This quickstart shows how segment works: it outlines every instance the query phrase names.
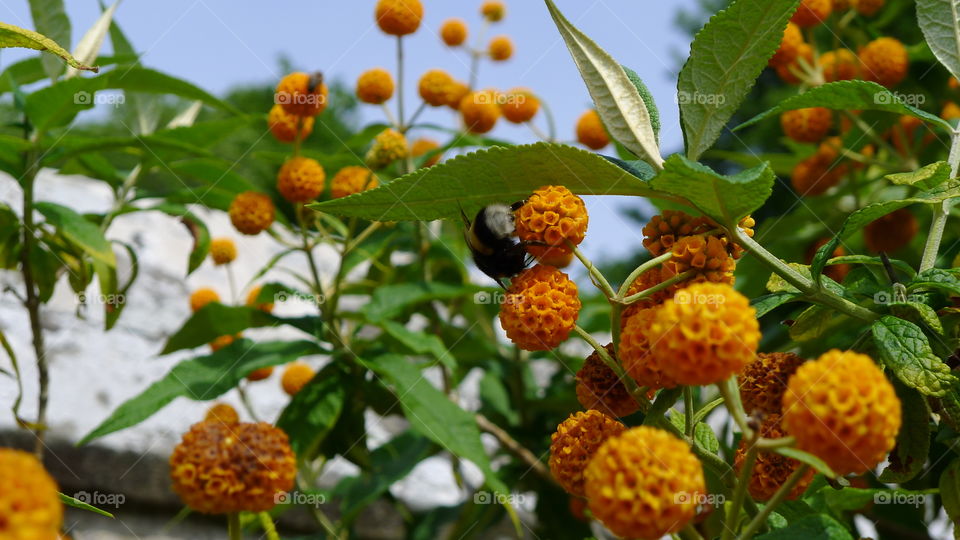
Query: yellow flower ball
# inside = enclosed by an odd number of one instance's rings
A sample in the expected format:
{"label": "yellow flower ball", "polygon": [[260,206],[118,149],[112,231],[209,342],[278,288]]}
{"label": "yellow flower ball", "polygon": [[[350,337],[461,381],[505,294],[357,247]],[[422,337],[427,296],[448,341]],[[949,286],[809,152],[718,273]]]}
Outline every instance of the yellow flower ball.
{"label": "yellow flower ball", "polygon": [[228,212],[232,224],[241,233],[247,235],[256,235],[270,227],[275,218],[275,207],[271,199],[266,195],[251,191],[238,194],[231,203]]}
{"label": "yellow flower ball", "polygon": [[298,133],[297,130],[299,125],[299,136],[301,141],[311,134],[315,120],[313,116],[301,117],[287,113],[281,105],[275,104],[271,109],[268,115],[268,126],[271,132],[278,141],[285,143],[293,143],[297,138]]}
{"label": "yellow flower ball", "polygon": [[596,452],[585,470],[585,490],[590,512],[613,533],[623,538],[656,538],[678,532],[694,519],[699,502],[707,493],[702,466],[687,444],[662,430],[646,426],[628,429],[621,434],[607,439]]}
{"label": "yellow flower ball", "polygon": [[491,22],[499,22],[505,17],[506,9],[504,2],[497,0],[488,0],[483,3],[481,7],[481,13],[485,19]]}
{"label": "yellow flower ball", "polygon": [[860,61],[854,52],[848,49],[837,49],[837,50],[825,52],[820,57],[819,62],[826,82],[833,82],[845,80],[851,80],[859,78],[861,69]]}
{"label": "yellow flower ball", "polygon": [[655,316],[656,312],[654,308],[645,308],[634,311],[622,319],[621,341],[619,351],[619,357],[627,374],[636,381],[639,386],[655,390],[675,387],[677,383],[665,374],[651,354],[651,342],[649,338],[650,326]]}
{"label": "yellow flower ball", "polygon": [[281,383],[283,390],[291,397],[295,395],[308,383],[312,380],[316,373],[314,369],[302,362],[294,362],[286,367],[283,373]]}
{"label": "yellow flower ball", "polygon": [[890,254],[898,251],[908,245],[919,232],[920,226],[916,218],[908,208],[902,208],[879,218],[868,224],[864,229],[864,239],[869,251],[876,253],[884,252]]}
{"label": "yellow flower ball", "polygon": [[504,94],[500,107],[504,117],[510,122],[519,124],[531,121],[539,111],[540,103],[537,97],[529,89],[521,88],[515,88]]}
{"label": "yellow flower ball", "polygon": [[[410,155],[416,158],[426,155],[428,153],[440,148],[440,144],[435,140],[427,138],[419,138],[411,143]],[[443,156],[438,153],[433,156],[423,163],[423,167],[431,167],[439,163]]]}
{"label": "yellow flower ball", "polygon": [[569,333],[574,327],[581,305],[576,284],[564,273],[553,267],[540,264],[524,271],[513,280],[506,294],[506,298],[500,309],[499,319],[508,338],[521,349],[531,351],[551,350],[567,339]]}
{"label": "yellow flower ball", "polygon": [[795,85],[801,83],[806,76],[804,74],[806,70],[805,67],[813,66],[814,60],[814,54],[813,47],[809,44],[804,42],[798,45],[795,58],[791,61],[781,65],[774,66],[779,77],[786,83]]}
{"label": "yellow flower ball", "polygon": [[696,283],[676,292],[673,298],[665,301],[656,311],[649,328],[648,338],[653,344],[652,353],[660,369],[671,379],[682,385],[707,385],[721,382],[740,371],[755,359],[757,347],[761,336],[754,309],[747,298],[726,284]]}
{"label": "yellow flower ball", "polygon": [[863,69],[863,73],[866,80],[876,82],[887,87],[894,87],[906,78],[909,68],[909,54],[903,43],[893,37],[881,37],[867,44],[859,50],[859,56]]}
{"label": "yellow flower ball", "polygon": [[237,255],[237,249],[233,240],[229,238],[216,238],[211,240],[209,251],[211,257],[215,265],[223,265],[228,264],[235,260]]}
{"label": "yellow flower ball", "polygon": [[840,475],[864,473],[876,467],[895,445],[896,437],[901,425],[901,403],[892,385],[869,356],[850,351],[831,350],[816,360],[804,363],[790,379],[783,400],[782,424],[787,433],[795,437],[797,448],[818,456]]}
{"label": "yellow flower ball", "polygon": [[810,143],[818,142],[824,138],[833,126],[833,113],[828,109],[820,107],[813,107],[786,111],[780,117],[781,125],[784,132],[789,138],[797,142]]}
{"label": "yellow flower ball", "polygon": [[558,426],[556,431],[551,437],[549,465],[551,473],[564,490],[575,496],[584,496],[584,472],[593,455],[608,438],[621,434],[626,428],[622,423],[596,410],[590,410],[572,414]]}
{"label": "yellow flower ball", "polygon": [[576,135],[579,143],[593,150],[601,150],[611,142],[598,113],[594,110],[590,110],[583,114],[578,120],[576,127]]}
{"label": "yellow flower ball", "polygon": [[867,16],[872,16],[885,6],[885,0],[850,0],[851,5],[859,14]]}
{"label": "yellow flower ball", "polygon": [[[639,409],[639,405],[634,397],[628,391],[625,385],[616,374],[603,360],[595,350],[585,361],[575,378],[576,383],[575,392],[579,402],[587,410],[594,409],[613,417],[624,417],[634,413]],[[612,358],[616,358],[612,344],[608,344],[605,349]]]}
{"label": "yellow flower ball", "polygon": [[460,81],[454,80],[447,93],[447,100],[445,105],[454,110],[460,110],[460,106],[463,99],[470,94],[471,90],[468,85]]}
{"label": "yellow flower ball", "polygon": [[359,166],[348,166],[340,170],[334,177],[331,182],[331,197],[335,199],[361,192],[368,189],[372,189],[378,186],[378,180],[376,176],[372,171],[365,167]]}
{"label": "yellow flower ball", "polygon": [[847,164],[836,164],[832,158],[819,152],[799,162],[794,168],[791,174],[791,184],[797,194],[805,197],[821,195],[838,184],[849,171]]}
{"label": "yellow flower ball", "polygon": [[804,359],[793,353],[775,352],[758,354],[757,360],[747,365],[739,375],[738,381],[740,394],[744,409],[749,414],[761,413],[766,414],[777,414],[781,413],[782,399],[790,376],[804,363]]}
{"label": "yellow flower ball", "polygon": [[209,343],[211,350],[214,352],[229,346],[237,339],[243,335],[238,334],[236,335],[225,335],[217,337],[213,341]]}
{"label": "yellow flower ball", "polygon": [[551,186],[547,185],[537,189],[515,213],[516,219],[516,234],[521,241],[545,244],[550,247],[531,245],[527,247],[527,251],[537,257],[546,257],[571,252],[567,242],[577,246],[584,240],[589,220],[585,205],[582,199],[563,186]]}
{"label": "yellow flower ball", "polygon": [[488,54],[493,61],[505,61],[510,59],[513,55],[514,46],[512,40],[506,36],[495,36],[490,42],[488,46]]}
{"label": "yellow flower ball", "polygon": [[793,23],[788,23],[786,28],[780,45],[778,49],[768,62],[768,66],[775,67],[786,66],[796,61],[799,56],[801,47],[805,42],[800,27]]}
{"label": "yellow flower ball", "polygon": [[[772,498],[776,492],[802,464],[798,461],[774,452],[760,452],[757,456],[747,487],[750,494],[757,501],[765,502]],[[765,417],[759,431],[762,438],[775,439],[786,436],[780,425],[781,419],[780,414],[771,414]],[[787,500],[793,500],[801,496],[809,486],[815,475],[814,469],[809,469],[787,496]],[[736,451],[734,468],[739,472],[742,468],[747,450],[745,441],[742,441]]]}
{"label": "yellow flower ball", "polygon": [[207,305],[214,302],[220,302],[219,294],[213,288],[199,288],[191,294],[189,302],[190,304],[191,310],[195,312]]}
{"label": "yellow flower ball", "polygon": [[272,312],[274,308],[274,303],[271,302],[258,304],[257,300],[262,290],[262,286],[258,285],[250,289],[246,298],[245,306],[254,307],[268,313]]}
{"label": "yellow flower ball", "polygon": [[359,100],[365,103],[378,105],[387,102],[393,95],[395,87],[394,81],[391,75],[387,70],[380,68],[374,68],[361,74],[357,81],[356,94]]}
{"label": "yellow flower ball", "polygon": [[243,511],[264,512],[273,508],[280,496],[293,488],[297,470],[296,461],[287,436],[283,431],[266,423],[243,423],[229,424],[219,421],[195,423],[175,448],[169,459],[173,489],[187,506],[195,511],[207,514],[223,514]]}
{"label": "yellow flower ball", "polygon": [[703,217],[695,217],[678,210],[665,210],[662,214],[654,216],[642,229],[644,235],[643,244],[653,256],[657,257],[673,250],[675,243],[681,238],[706,233],[711,229],[709,221]]}
{"label": "yellow flower ball", "polygon": [[681,283],[708,282],[733,285],[736,262],[727,251],[727,247],[723,240],[715,236],[696,235],[682,237],[674,245],[672,251],[673,255],[671,259],[662,264],[661,277],[665,281],[690,271],[695,274]]}
{"label": "yellow flower ball", "polygon": [[830,16],[833,7],[832,0],[802,0],[797,10],[792,17],[790,21],[801,27],[806,28],[812,27],[820,24]]}
{"label": "yellow flower ball", "polygon": [[322,166],[314,159],[298,156],[290,159],[284,163],[277,176],[277,188],[281,195],[288,201],[292,203],[305,203],[316,199],[323,191],[325,183],[325,172]]}
{"label": "yellow flower ball", "polygon": [[204,421],[218,421],[227,424],[237,424],[239,421],[239,416],[234,407],[226,403],[217,403],[209,408],[205,416]]}
{"label": "yellow flower ball", "polygon": [[463,19],[457,18],[452,18],[445,21],[440,28],[440,34],[443,41],[447,46],[454,47],[460,46],[467,40],[468,34],[468,28],[466,23]]}
{"label": "yellow flower ball", "polygon": [[319,73],[309,74],[301,72],[295,72],[284,77],[276,87],[275,96],[275,103],[281,105],[288,114],[304,117],[315,117],[324,111],[328,103],[329,89],[323,81],[323,76]]}
{"label": "yellow flower ball", "polygon": [[275,369],[271,366],[262,368],[251,371],[246,377],[248,381],[254,382],[267,379],[271,376],[274,370]]}
{"label": "yellow flower ball", "polygon": [[378,0],[375,11],[375,17],[378,25],[383,32],[390,35],[401,36],[408,35],[416,32],[422,21],[424,14],[424,9],[420,0]]}
{"label": "yellow flower ball", "polygon": [[407,140],[403,134],[393,129],[387,129],[376,136],[372,145],[365,158],[367,164],[371,169],[378,170],[388,166],[395,161],[407,158],[409,150]]}
{"label": "yellow flower ball", "polygon": [[9,540],[57,540],[63,521],[63,507],[58,494],[58,486],[39,460],[31,453],[8,448],[0,448],[0,539]]}
{"label": "yellow flower ball", "polygon": [[422,99],[429,105],[437,107],[449,104],[456,89],[456,81],[446,71],[438,69],[434,69],[426,72],[420,79],[418,86],[419,93]]}
{"label": "yellow flower ball", "polygon": [[499,104],[499,97],[497,92],[493,90],[484,90],[469,93],[461,99],[459,108],[464,124],[470,133],[479,134],[487,133],[494,128],[502,113]]}

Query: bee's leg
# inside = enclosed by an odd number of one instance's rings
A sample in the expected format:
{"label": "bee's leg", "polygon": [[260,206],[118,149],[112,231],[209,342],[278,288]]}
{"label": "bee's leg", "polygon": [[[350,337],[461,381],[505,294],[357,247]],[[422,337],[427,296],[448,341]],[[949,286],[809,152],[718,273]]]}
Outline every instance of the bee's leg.
{"label": "bee's leg", "polygon": [[516,202],[511,205],[511,210],[515,211],[519,210],[522,206],[526,204],[527,200],[526,199],[521,201]]}
{"label": "bee's leg", "polygon": [[556,247],[543,242],[535,241],[522,241],[518,244],[524,247],[530,246],[537,247],[543,247],[547,248],[552,247]]}
{"label": "bee's leg", "polygon": [[505,291],[507,290],[507,288],[504,283],[503,284],[502,278],[495,278],[495,280],[500,287]]}

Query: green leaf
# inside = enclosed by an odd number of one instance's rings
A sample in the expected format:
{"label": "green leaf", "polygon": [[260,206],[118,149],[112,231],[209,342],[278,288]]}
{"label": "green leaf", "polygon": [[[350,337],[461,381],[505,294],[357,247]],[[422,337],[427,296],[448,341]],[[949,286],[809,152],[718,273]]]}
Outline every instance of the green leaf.
{"label": "green leaf", "polygon": [[837,474],[820,458],[807,452],[791,447],[782,447],[774,449],[774,452],[808,465],[821,474],[829,478],[836,478]]}
{"label": "green leaf", "polygon": [[332,495],[340,498],[341,519],[348,523],[352,522],[364,508],[386,493],[392,485],[407,476],[420,461],[428,456],[432,446],[429,440],[412,431],[405,431],[371,452],[371,467],[357,476],[344,478],[332,489]]}
{"label": "green leaf", "polygon": [[378,322],[387,334],[395,339],[412,354],[429,354],[445,365],[448,369],[455,370],[456,366],[455,360],[440,338],[435,335],[420,331],[409,330],[404,324],[389,320],[383,320]]}
{"label": "green leaf", "polygon": [[872,503],[889,504],[897,500],[904,500],[908,497],[924,498],[937,490],[925,490],[921,491],[900,489],[871,489],[847,487],[840,489],[828,486],[820,490],[816,495],[823,495],[824,502],[830,509],[839,512],[847,512],[860,510]]}
{"label": "green leaf", "polygon": [[873,203],[856,211],[849,215],[839,231],[831,240],[819,248],[811,264],[811,272],[816,280],[822,279],[822,272],[827,260],[831,258],[833,253],[842,240],[879,218],[903,208],[915,204],[936,204],[954,198],[960,197],[960,179],[952,179],[938,185],[931,189],[917,194],[909,198]]}
{"label": "green leaf", "polygon": [[910,292],[919,289],[940,291],[950,295],[960,295],[960,277],[948,270],[933,268],[920,273],[906,286]]}
{"label": "green leaf", "polygon": [[927,44],[934,55],[939,61],[955,77],[960,77],[960,6],[956,0],[916,0],[917,19]]}
{"label": "green leaf", "polygon": [[854,540],[849,531],[840,523],[833,518],[822,514],[816,514],[803,517],[793,522],[785,528],[777,529],[762,535],[756,536],[756,540],[808,540],[812,539],[825,540]]}
{"label": "green leaf", "polygon": [[661,128],[661,120],[660,113],[652,94],[640,76],[633,70],[626,66],[622,66],[624,71],[637,90],[646,105],[650,118],[652,128],[658,140]]}
{"label": "green leaf", "polygon": [[173,203],[165,202],[151,208],[179,219],[188,230],[193,238],[193,245],[190,253],[186,275],[189,275],[201,265],[208,255],[211,241],[209,230],[204,222],[184,206]]}
{"label": "green leaf", "polygon": [[[71,23],[66,13],[63,0],[29,0],[30,10],[36,32],[53,41],[55,48],[44,45],[44,48],[63,58],[58,51],[66,53],[66,49],[70,48],[72,44]],[[41,59],[44,71],[51,80],[55,80],[63,71],[63,66],[57,58],[44,54]],[[22,47],[27,45],[17,45]]]}
{"label": "green leaf", "polygon": [[[0,48],[28,48],[51,53],[59,57],[73,68],[98,72],[98,67],[86,66],[77,61],[71,54],[52,39],[36,32],[5,23],[0,22]],[[48,73],[52,78],[60,69],[59,61],[52,59],[52,64],[56,70]],[[45,66],[49,58],[44,56],[41,61]]]}
{"label": "green leaf", "polygon": [[960,522],[960,457],[950,462],[941,474],[938,485],[942,504],[948,516],[954,524]]}
{"label": "green leaf", "polygon": [[636,155],[656,168],[660,168],[663,162],[657,137],[647,105],[631,78],[617,61],[565,18],[552,0],[545,0],[549,11],[577,66],[605,126],[615,139]]}
{"label": "green leaf", "polygon": [[906,104],[895,94],[877,83],[859,80],[849,80],[829,83],[809,90],[781,101],[777,106],[762,113],[736,127],[734,131],[753,125],[771,116],[778,115],[785,111],[813,107],[822,107],[835,110],[875,110],[916,117],[952,131],[950,124],[941,118]]}
{"label": "green leaf", "polygon": [[44,245],[38,242],[33,244],[29,254],[32,269],[41,302],[45,303],[52,297],[57,280],[58,272],[63,265],[62,261],[50,250]]}
{"label": "green leaf", "polygon": [[789,334],[792,339],[798,342],[808,341],[819,337],[830,328],[834,318],[832,308],[819,305],[811,305],[799,315],[789,329]]}
{"label": "green leaf", "polygon": [[899,318],[907,320],[919,325],[921,324],[925,325],[937,333],[942,335],[944,331],[943,326],[935,310],[927,304],[911,301],[906,302],[894,302],[890,304],[890,310],[893,315]]}
{"label": "green leaf", "polygon": [[58,493],[60,500],[64,505],[98,514],[110,518],[114,518],[114,515],[106,511],[100,509],[62,493]]}
{"label": "green leaf", "polygon": [[271,327],[287,324],[312,334],[320,324],[318,317],[310,316],[299,318],[281,318],[253,307],[243,306],[229,306],[215,302],[205,306],[193,314],[176,333],[168,339],[160,355],[165,355],[176,351],[198,347],[209,343],[218,337],[226,335],[235,335],[249,328]]}
{"label": "green leaf", "polygon": [[485,289],[474,286],[453,285],[437,282],[425,282],[421,283],[404,283],[377,287],[369,300],[360,310],[369,322],[377,324],[382,321],[396,317],[406,309],[415,305],[435,300],[449,300],[477,293]]}
{"label": "green leaf", "polygon": [[39,202],[35,204],[35,209],[46,218],[47,222],[58,230],[63,237],[90,256],[100,284],[101,294],[112,295],[117,292],[116,273],[116,258],[110,243],[104,236],[99,227],[71,209],[58,204],[47,202]]}
{"label": "green leaf", "polygon": [[679,154],[674,154],[666,160],[663,171],[650,182],[650,186],[657,190],[677,196],[688,201],[705,214],[724,226],[735,226],[740,219],[761,207],[771,193],[775,177],[771,169],[765,164],[731,176],[725,176],[717,173],[705,165],[692,161]]}
{"label": "green leaf", "polygon": [[884,364],[891,369],[903,383],[925,395],[937,397],[944,396],[952,386],[958,382],[957,378],[952,374],[949,366],[933,353],[926,337],[918,326],[908,321],[891,316],[885,316],[873,323],[871,329],[874,340]]}
{"label": "green leaf", "polygon": [[694,427],[694,440],[697,445],[711,453],[718,454],[720,449],[720,444],[712,428],[707,423],[699,422]]}
{"label": "green leaf", "polygon": [[276,423],[277,427],[285,431],[289,437],[291,446],[299,459],[308,461],[314,458],[317,450],[336,423],[343,410],[347,395],[346,386],[347,382],[340,368],[335,364],[329,364],[295,395],[281,413]]}
{"label": "green leaf", "polygon": [[950,178],[951,172],[949,164],[943,160],[923,167],[915,171],[903,173],[889,174],[884,177],[895,185],[904,185],[913,186],[923,190],[931,190]]}
{"label": "green leaf", "polygon": [[415,366],[399,355],[383,355],[369,361],[359,360],[365,365],[391,384],[413,429],[457,456],[472,461],[484,474],[488,486],[498,493],[509,494],[509,490],[495,474],[480,439],[480,433],[473,415],[462,409],[429,383]]}
{"label": "green leaf", "polygon": [[895,384],[895,389],[902,405],[903,420],[901,428],[897,436],[896,446],[889,456],[889,465],[884,469],[879,477],[880,482],[902,484],[908,482],[920,474],[924,467],[930,448],[930,437],[931,433],[930,422],[931,411],[925,399],[920,393],[901,384]]}
{"label": "green leaf", "polygon": [[730,119],[747,96],[771,57],[779,47],[786,25],[801,0],[736,0],[726,9],[716,14],[696,36],[691,47],[690,55],[679,76],[678,95],[687,156],[690,160],[696,160],[713,145]]}
{"label": "green leaf", "polygon": [[78,445],[84,445],[95,439],[135,425],[148,418],[178,397],[185,397],[198,401],[212,400],[232,389],[248,374],[257,369],[288,363],[307,355],[323,352],[312,341],[295,341],[254,343],[246,339],[239,339],[232,344],[209,355],[193,358],[179,363],[164,377],[136,396],[123,403],[102,423],[81,439]]}
{"label": "green leaf", "polygon": [[511,426],[515,426],[519,424],[520,420],[520,415],[518,410],[513,405],[507,390],[504,384],[504,379],[502,374],[496,373],[492,370],[487,370],[484,374],[479,383],[479,392],[482,404],[488,406],[494,411],[504,417]]}
{"label": "green leaf", "polygon": [[573,192],[582,195],[632,195],[648,197],[660,196],[644,182],[599,155],[566,145],[539,143],[505,148],[495,147],[456,157],[428,169],[421,169],[374,189],[350,196],[310,205],[315,210],[348,217],[357,217],[374,221],[426,221],[440,219],[460,219],[461,208],[470,217],[483,207],[495,203],[511,204],[526,199],[534,190],[547,184],[564,185]]}
{"label": "green leaf", "polygon": [[[113,4],[108,8],[102,11],[101,15],[82,37],[74,49],[74,54],[81,63],[91,63],[95,62],[99,54],[104,40],[112,23],[113,17],[116,10],[121,0],[114,0]],[[75,68],[67,69],[66,77],[68,78],[79,75],[79,71]]]}

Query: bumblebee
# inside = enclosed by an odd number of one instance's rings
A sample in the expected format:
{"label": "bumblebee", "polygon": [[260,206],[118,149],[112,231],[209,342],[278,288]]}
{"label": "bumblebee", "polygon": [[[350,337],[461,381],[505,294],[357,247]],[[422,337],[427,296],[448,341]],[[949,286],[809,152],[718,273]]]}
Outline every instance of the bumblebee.
{"label": "bumblebee", "polygon": [[476,215],[475,219],[471,222],[461,208],[461,214],[466,225],[465,238],[476,265],[482,272],[496,281],[502,288],[507,289],[502,280],[517,275],[529,266],[535,258],[524,249],[529,245],[539,245],[539,243],[519,242],[514,239],[516,229],[514,212],[524,205],[526,201],[521,201],[512,205],[496,204],[484,207]]}

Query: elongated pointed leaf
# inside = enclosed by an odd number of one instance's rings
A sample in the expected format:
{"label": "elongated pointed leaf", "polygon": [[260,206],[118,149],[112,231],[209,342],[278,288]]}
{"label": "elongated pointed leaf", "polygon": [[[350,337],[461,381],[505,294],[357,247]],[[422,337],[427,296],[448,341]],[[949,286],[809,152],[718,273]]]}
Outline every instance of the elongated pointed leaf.
{"label": "elongated pointed leaf", "polygon": [[316,316],[307,316],[296,318],[286,318],[278,317],[255,308],[244,306],[230,306],[212,302],[194,313],[174,335],[169,338],[161,354],[165,355],[180,350],[198,347],[209,343],[220,336],[237,334],[249,328],[271,327],[285,325],[292,326],[310,334],[316,333],[322,324]]}
{"label": "elongated pointed leaf", "polygon": [[696,160],[712,146],[748,94],[770,58],[779,46],[788,21],[800,0],[735,0],[728,8],[715,15],[697,35],[691,47],[690,55],[680,74],[678,86],[678,97],[687,155],[692,160]]}
{"label": "elongated pointed leaf", "polygon": [[136,396],[123,403],[105,420],[77,444],[82,445],[111,433],[134,426],[148,418],[178,397],[185,397],[199,401],[212,400],[232,389],[250,372],[258,369],[291,362],[303,356],[321,352],[316,344],[310,341],[273,342],[255,343],[241,338],[229,346],[207,356],[202,356],[181,362],[164,377]]}
{"label": "elongated pointed leaf", "polygon": [[859,80],[850,80],[828,83],[781,101],[777,106],[762,113],[736,127],[735,131],[755,124],[769,117],[781,114],[782,112],[804,108],[819,107],[842,111],[861,110],[871,110],[888,112],[901,115],[913,116],[925,121],[936,124],[952,131],[950,124],[941,118],[904,103],[900,97],[877,83]]}
{"label": "elongated pointed leaf", "polygon": [[289,436],[291,447],[300,459],[308,461],[316,456],[316,451],[337,422],[345,405],[347,393],[346,378],[337,365],[331,364],[322,370],[292,398],[289,404],[285,407],[276,423],[277,427],[284,430]]}
{"label": "elongated pointed leaf", "polygon": [[[84,65],[76,59],[65,49],[52,39],[40,33],[5,23],[0,22],[0,48],[27,48],[51,53],[59,57],[73,68],[97,72],[98,68]],[[47,59],[52,58],[54,68],[59,69],[59,61],[52,57],[44,56],[41,61],[46,65]]]}
{"label": "elongated pointed leaf", "polygon": [[936,57],[954,77],[960,76],[960,0],[916,0],[916,6],[918,23],[929,47]]}
{"label": "elongated pointed leaf", "polygon": [[[73,54],[77,61],[84,64],[92,64],[98,56],[105,38],[112,23],[113,16],[121,0],[116,0],[109,8],[105,10],[94,24],[84,35],[74,50]],[[66,78],[70,78],[79,74],[79,70],[71,66],[67,69]]]}
{"label": "elongated pointed leaf", "polygon": [[65,505],[74,508],[87,511],[111,518],[115,516],[109,512],[102,510],[75,498],[59,492],[60,501]]}
{"label": "elongated pointed leaf", "polygon": [[884,316],[873,324],[871,329],[876,345],[884,364],[907,386],[916,390],[925,395],[936,397],[944,396],[959,380],[952,374],[949,366],[934,354],[927,338],[918,326],[908,321],[891,316]]}
{"label": "elongated pointed leaf", "polygon": [[550,13],[578,68],[604,124],[614,138],[639,157],[658,169],[663,163],[650,112],[637,87],[622,66],[611,56],[563,16],[552,0],[545,0]]}
{"label": "elongated pointed leaf", "polygon": [[[65,50],[71,46],[72,38],[71,24],[66,12],[63,0],[29,0],[30,10],[35,30],[39,33],[62,45]],[[57,59],[48,55],[42,55],[41,60],[45,71],[50,80],[55,80],[63,71],[63,66]],[[66,58],[55,52],[60,58]]]}
{"label": "elongated pointed leaf", "polygon": [[310,205],[312,209],[336,215],[379,221],[426,221],[438,219],[460,219],[461,208],[470,217],[483,206],[495,203],[511,203],[525,199],[536,189],[546,184],[563,185],[579,195],[628,195],[671,198],[669,194],[657,193],[645,182],[597,154],[566,145],[538,143],[505,148],[495,147],[460,156],[428,169],[421,169],[377,188],[354,195]]}

